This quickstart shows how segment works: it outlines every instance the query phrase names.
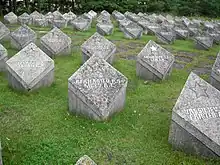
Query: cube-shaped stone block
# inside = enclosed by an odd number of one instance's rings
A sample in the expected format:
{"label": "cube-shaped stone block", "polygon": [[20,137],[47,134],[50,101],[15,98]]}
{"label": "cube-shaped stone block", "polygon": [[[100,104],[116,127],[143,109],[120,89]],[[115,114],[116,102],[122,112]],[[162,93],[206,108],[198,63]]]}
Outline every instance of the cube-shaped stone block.
{"label": "cube-shaped stone block", "polygon": [[86,19],[89,19],[91,22],[93,19],[93,18],[90,14],[86,13],[85,12],[82,16]]}
{"label": "cube-shaped stone block", "polygon": [[123,109],[125,102],[126,96],[127,78],[114,68],[102,58],[98,57],[99,56],[94,55],[79,68],[68,80],[69,109],[69,111],[73,113],[82,115],[95,120],[106,120],[111,117],[114,113],[119,111]]}
{"label": "cube-shaped stone block", "polygon": [[111,23],[98,23],[96,26],[97,32],[102,35],[111,35],[113,33],[114,25]]}
{"label": "cube-shaped stone block", "polygon": [[199,37],[195,37],[195,45],[197,49],[202,50],[207,50],[211,48],[213,44],[213,39],[211,37],[203,36],[197,36]]}
{"label": "cube-shaped stone block", "polygon": [[91,27],[91,20],[83,18],[84,17],[80,16],[78,17],[70,23],[73,25],[74,29],[81,31],[85,31],[90,29]]}
{"label": "cube-shaped stone block", "polygon": [[41,37],[40,41],[41,45],[41,49],[48,55],[51,57],[53,57],[61,55],[69,55],[71,52],[71,42],[72,44],[71,38],[61,31],[59,28],[55,27],[45,35]]}
{"label": "cube-shaped stone block", "polygon": [[137,23],[139,21],[141,17],[134,13],[128,12],[126,15],[127,18],[132,21]]}
{"label": "cube-shaped stone block", "polygon": [[151,23],[147,25],[148,33],[149,34],[154,35],[161,30],[161,26],[157,24],[153,23]]}
{"label": "cube-shaped stone block", "polygon": [[77,161],[75,165],[97,165],[89,156],[85,155],[83,156]]}
{"label": "cube-shaped stone block", "polygon": [[20,50],[21,49],[28,45],[28,44],[32,42],[35,43],[36,39],[37,39],[37,35],[36,34],[32,29],[25,25],[23,25],[21,26],[13,32],[11,32],[11,43],[12,47],[13,47]]}
{"label": "cube-shaped stone block", "polygon": [[64,19],[54,19],[53,22],[53,27],[62,28],[68,27],[67,26],[68,21],[63,18]]}
{"label": "cube-shaped stone block", "polygon": [[48,23],[48,25],[52,25],[53,24],[54,16],[52,12],[48,12],[45,16],[46,19]]}
{"label": "cube-shaped stone block", "polygon": [[18,16],[18,21],[21,25],[26,24],[27,24],[27,25],[31,23],[31,16],[25,12],[26,13],[21,14],[23,15]]}
{"label": "cube-shaped stone block", "polygon": [[17,22],[17,16],[12,12],[8,13],[8,14],[4,16],[4,19],[5,23],[12,24],[16,24]]}
{"label": "cube-shaped stone block", "polygon": [[182,20],[183,23],[187,28],[191,22],[191,20],[184,16],[183,15]]}
{"label": "cube-shaped stone block", "polygon": [[0,20],[0,40],[8,40],[9,38],[10,31]]}
{"label": "cube-shaped stone block", "polygon": [[173,29],[176,35],[176,39],[183,39],[184,40],[188,38],[189,36],[189,31],[185,29],[182,29],[178,27],[176,27]]}
{"label": "cube-shaped stone block", "polygon": [[148,30],[147,26],[151,23],[147,20],[148,19],[142,18],[136,23],[143,28],[144,32],[144,34],[148,34]]}
{"label": "cube-shaped stone block", "polygon": [[105,60],[111,64],[112,64],[114,60],[114,56],[116,51],[116,45],[110,41],[108,40],[103,36],[96,32],[96,33],[91,36],[88,40],[83,43],[81,47],[82,53],[83,62],[87,61],[87,60],[95,54],[97,55],[98,54]]}
{"label": "cube-shaped stone block", "polygon": [[124,18],[126,19],[120,20],[119,21],[119,28],[123,33],[124,31],[125,26],[126,26],[132,22],[133,21],[129,21],[131,20]]}
{"label": "cube-shaped stone block", "polygon": [[124,31],[122,32],[124,32],[124,36],[127,38],[132,39],[140,39],[143,33],[143,28],[138,25],[137,23],[131,22],[129,24],[124,27]]}
{"label": "cube-shaped stone block", "polygon": [[59,19],[63,19],[63,15],[57,10],[53,12],[54,19],[59,20]]}
{"label": "cube-shaped stone block", "polygon": [[172,32],[161,31],[161,32],[156,33],[156,36],[159,42],[166,44],[173,44],[175,40],[175,34]]}
{"label": "cube-shaped stone block", "polygon": [[67,25],[70,25],[71,21],[74,21],[72,20],[76,19],[77,16],[72,12],[71,11],[69,12],[64,14],[63,17],[65,20]]}
{"label": "cube-shaped stone block", "polygon": [[39,48],[33,43],[31,43],[28,45],[11,58],[6,62],[6,67],[8,74],[8,81],[10,86],[15,89],[22,91],[31,91],[39,88],[43,86],[49,86],[52,84],[54,77],[54,61],[48,56]]}
{"label": "cube-shaped stone block", "polygon": [[173,64],[175,60],[173,55],[165,49],[160,46],[153,41],[150,40],[147,44],[138,55],[137,57],[136,68],[136,72],[137,76],[141,77],[142,79],[155,81],[159,80],[163,80],[169,76],[171,74],[172,70]]}
{"label": "cube-shaped stone block", "polygon": [[95,11],[91,10],[87,13],[92,16],[93,19],[97,17],[97,13]]}
{"label": "cube-shaped stone block", "polygon": [[213,30],[214,28],[214,24],[211,22],[206,21],[205,23],[204,21],[204,29],[207,30]]}
{"label": "cube-shaped stone block", "polygon": [[220,44],[220,33],[219,33],[215,31],[211,32],[208,32],[208,34],[206,34],[212,38],[214,43],[216,44]]}
{"label": "cube-shaped stone block", "polygon": [[99,14],[110,18],[111,15],[109,14],[110,13],[105,10],[104,10]]}
{"label": "cube-shaped stone block", "polygon": [[220,90],[220,52],[219,52],[215,61],[214,65],[213,65],[211,74],[210,79],[210,84],[214,86],[216,89]]}
{"label": "cube-shaped stone block", "polygon": [[117,21],[125,19],[125,16],[121,13],[115,10],[112,12],[112,14],[113,18],[117,20]]}
{"label": "cube-shaped stone block", "polygon": [[8,55],[7,51],[4,47],[4,46],[0,44],[0,72],[3,71],[5,71],[6,65],[5,67],[6,64],[7,59],[8,61]]}
{"label": "cube-shaped stone block", "polygon": [[195,37],[197,34],[198,36],[199,30],[198,28],[190,27],[188,29],[189,33],[189,37]]}
{"label": "cube-shaped stone block", "polygon": [[42,18],[42,14],[37,11],[35,11],[30,14],[31,20],[31,24],[34,25],[35,25],[35,19],[41,19]]}
{"label": "cube-shaped stone block", "polygon": [[41,15],[43,16],[39,18],[35,18],[34,21],[34,25],[42,27],[47,27],[48,25],[48,21],[45,16]]}
{"label": "cube-shaped stone block", "polygon": [[220,92],[215,88],[211,85],[192,72],[189,76],[174,107],[172,113],[172,117],[169,135],[169,143],[171,143],[174,149],[180,150],[190,154],[200,155],[205,157],[218,158],[220,157],[220,107]]}

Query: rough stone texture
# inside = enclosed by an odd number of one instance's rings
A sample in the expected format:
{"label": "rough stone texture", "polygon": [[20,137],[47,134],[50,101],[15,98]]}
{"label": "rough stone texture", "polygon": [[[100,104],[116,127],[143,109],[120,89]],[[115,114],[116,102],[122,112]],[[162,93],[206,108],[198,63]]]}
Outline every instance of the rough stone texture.
{"label": "rough stone texture", "polygon": [[63,15],[57,10],[53,12],[54,19],[60,20],[58,19],[63,19]]}
{"label": "rough stone texture", "polygon": [[188,27],[191,22],[187,17],[183,16],[182,19],[183,24],[187,27]]}
{"label": "rough stone texture", "polygon": [[153,35],[160,31],[161,29],[160,25],[153,23],[151,23],[147,25],[148,33],[149,34]]}
{"label": "rough stone texture", "polygon": [[69,25],[72,20],[73,22],[74,18],[75,20],[77,16],[72,12],[71,11],[69,12],[64,14],[63,17],[65,20],[67,25]]}
{"label": "rough stone texture", "polygon": [[211,48],[213,44],[213,39],[210,37],[202,36],[198,36],[200,37],[195,37],[195,45],[197,49],[203,50],[207,50]]}
{"label": "rough stone texture", "polygon": [[173,109],[172,118],[169,136],[169,143],[171,143],[174,149],[182,150],[187,153],[208,157],[219,157],[220,155],[220,107],[220,92],[215,88],[206,82],[198,76],[195,73],[191,72],[179,97]]}
{"label": "rough stone texture", "polygon": [[75,165],[97,165],[89,156],[85,155],[83,156],[77,161]]}
{"label": "rough stone texture", "polygon": [[206,21],[205,23],[204,21],[204,29],[207,30],[214,30],[214,24],[211,22]]}
{"label": "rough stone texture", "polygon": [[84,17],[81,16],[77,17],[75,20],[74,19],[71,23],[76,30],[83,31],[89,30],[91,27],[91,20],[83,18]]}
{"label": "rough stone texture", "polygon": [[199,29],[198,28],[190,27],[188,29],[189,33],[189,37],[194,37],[198,35],[199,31]]}
{"label": "rough stone texture", "polygon": [[93,19],[97,17],[97,13],[95,11],[91,10],[87,13],[91,16],[92,16]]}
{"label": "rough stone texture", "polygon": [[131,21],[127,19],[122,19],[124,20],[119,20],[119,28],[123,33],[124,31],[124,27],[131,23],[133,21]]}
{"label": "rough stone texture", "polygon": [[10,31],[0,20],[0,40],[8,40],[9,38]]}
{"label": "rough stone texture", "polygon": [[144,32],[144,34],[147,34],[148,32],[148,30],[147,26],[151,23],[149,21],[144,18],[142,18],[136,23],[143,28]]}
{"label": "rough stone texture", "polygon": [[0,72],[3,71],[5,71],[5,64],[8,58],[8,54],[7,51],[4,47],[4,46],[0,44]]}
{"label": "rough stone texture", "polygon": [[40,18],[35,18],[34,21],[34,25],[42,27],[47,27],[48,25],[48,19],[46,19],[46,17],[42,15]]}
{"label": "rough stone texture", "polygon": [[169,76],[171,74],[172,70],[173,64],[175,60],[173,55],[165,49],[160,46],[153,41],[150,40],[147,44],[137,56],[136,71],[137,76],[138,76],[146,80],[151,80],[155,81],[159,80],[163,80]]}
{"label": "rough stone texture", "polygon": [[178,27],[176,27],[173,29],[176,35],[176,39],[187,39],[189,37],[189,33],[188,30],[182,29]]}
{"label": "rough stone texture", "polygon": [[103,14],[99,15],[99,16],[96,21],[97,21],[97,23],[107,22],[111,23],[111,21],[110,16],[106,15],[101,15]]}
{"label": "rough stone texture", "polygon": [[67,26],[68,21],[63,18],[61,19],[54,19],[53,22],[53,27],[62,28],[68,27]]}
{"label": "rough stone texture", "polygon": [[127,82],[127,78],[114,68],[108,63],[103,59],[95,55],[94,55],[77,70],[68,80],[69,107],[69,111],[78,114],[88,117],[95,120],[105,120],[109,118],[115,113],[123,109],[125,103]]}
{"label": "rough stone texture", "polygon": [[133,39],[140,39],[143,33],[143,28],[138,25],[137,23],[131,22],[129,24],[124,27],[124,31],[123,31],[126,38]]}
{"label": "rough stone texture", "polygon": [[125,18],[125,16],[121,13],[115,10],[114,10],[112,14],[113,18],[117,20],[117,21],[120,20],[126,19]]}
{"label": "rough stone texture", "polygon": [[31,24],[34,25],[35,25],[35,19],[41,19],[42,18],[42,14],[41,14],[37,11],[35,11],[30,14],[31,20]]}
{"label": "rough stone texture", "polygon": [[159,42],[161,42],[165,44],[173,44],[175,40],[175,34],[174,36],[173,32],[165,32],[162,31],[157,33],[156,32],[156,36]]}
{"label": "rough stone texture", "polygon": [[212,38],[214,43],[216,44],[220,44],[220,33],[219,33],[215,31],[210,31],[212,32],[207,32],[207,35],[211,37]]}
{"label": "rough stone texture", "polygon": [[31,91],[39,88],[43,86],[49,86],[52,84],[54,77],[54,61],[48,56],[39,48],[33,43],[30,43],[29,45],[24,48],[6,62],[6,67],[8,74],[8,79],[9,85],[15,89],[23,91]]}
{"label": "rough stone texture", "polygon": [[69,55],[71,52],[71,44],[72,42],[70,37],[69,37],[59,29],[56,27],[54,28],[40,39],[41,47],[41,48],[45,53],[51,57],[62,55]]}
{"label": "rough stone texture", "polygon": [[86,13],[85,12],[82,16],[86,19],[89,19],[92,23],[93,18],[90,14]]}
{"label": "rough stone texture", "polygon": [[128,19],[132,21],[137,23],[140,19],[141,17],[135,14],[136,13],[126,12],[125,15]]}
{"label": "rough stone texture", "polygon": [[89,58],[95,54],[98,55],[104,59],[111,64],[114,62],[114,57],[116,50],[116,45],[110,41],[108,40],[103,36],[96,32],[96,33],[92,35],[89,39],[82,44],[81,48],[82,52],[83,62],[87,61]]}
{"label": "rough stone texture", "polygon": [[32,42],[35,43],[36,39],[37,39],[37,35],[36,34],[32,29],[25,25],[24,25],[22,26],[21,26],[16,30],[13,32],[11,32],[11,45],[15,48],[20,50],[21,49],[28,45],[28,44]]}
{"label": "rough stone texture", "polygon": [[110,18],[111,15],[105,10],[103,10],[100,14],[102,15]]}
{"label": "rough stone texture", "polygon": [[113,33],[114,25],[111,23],[98,23],[96,26],[97,32],[102,35],[111,35]]}
{"label": "rough stone texture", "polygon": [[211,74],[210,79],[210,84],[212,84],[216,89],[220,90],[220,52],[219,52],[215,61],[214,65],[213,65]]}
{"label": "rough stone texture", "polygon": [[31,23],[31,19],[30,15],[25,12],[26,13],[24,13],[18,17],[18,21],[21,25],[26,24],[30,24]]}
{"label": "rough stone texture", "polygon": [[48,12],[45,16],[45,17],[47,20],[49,25],[52,25],[53,24],[54,16],[52,12]]}
{"label": "rough stone texture", "polygon": [[4,16],[4,19],[5,23],[14,24],[18,23],[17,22],[17,16],[12,12],[8,13],[8,14]]}
{"label": "rough stone texture", "polygon": [[2,153],[1,140],[0,142],[0,165],[3,165],[2,154]]}

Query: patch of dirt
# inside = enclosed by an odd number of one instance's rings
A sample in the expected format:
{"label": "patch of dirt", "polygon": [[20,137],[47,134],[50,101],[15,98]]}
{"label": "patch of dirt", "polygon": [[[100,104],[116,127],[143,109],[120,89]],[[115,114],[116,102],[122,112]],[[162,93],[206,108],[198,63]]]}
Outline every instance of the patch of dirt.
{"label": "patch of dirt", "polygon": [[126,52],[130,50],[126,45],[121,44],[119,45],[118,45],[116,50],[116,54],[119,53],[121,53]]}
{"label": "patch of dirt", "polygon": [[194,60],[190,57],[186,56],[175,56],[175,59],[182,62],[189,63],[193,61]]}
{"label": "patch of dirt", "polygon": [[131,42],[130,41],[127,45],[132,49],[143,47],[146,45],[143,43]]}
{"label": "patch of dirt", "polygon": [[135,55],[123,55],[119,57],[127,60],[136,60],[137,58],[137,56]]}
{"label": "patch of dirt", "polygon": [[192,71],[198,75],[202,75],[205,74],[210,75],[212,70],[212,67],[211,67],[205,66],[207,67],[196,67],[190,70],[190,73]]}

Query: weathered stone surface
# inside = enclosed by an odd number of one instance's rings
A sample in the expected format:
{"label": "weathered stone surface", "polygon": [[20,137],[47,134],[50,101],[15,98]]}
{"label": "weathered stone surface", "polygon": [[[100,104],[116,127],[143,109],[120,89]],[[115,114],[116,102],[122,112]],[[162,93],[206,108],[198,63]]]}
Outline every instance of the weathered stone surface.
{"label": "weathered stone surface", "polygon": [[18,90],[25,91],[31,91],[35,89],[39,88],[43,86],[49,86],[52,84],[54,77],[54,61],[48,56],[39,48],[33,43],[30,43],[29,45],[24,48],[6,62],[6,67],[8,74],[8,81],[10,86]]}
{"label": "weathered stone surface", "polygon": [[8,58],[8,54],[7,51],[4,47],[4,46],[0,44],[0,72],[3,71],[5,71],[5,64]]}
{"label": "weathered stone surface", "polygon": [[77,17],[75,20],[74,19],[71,23],[76,30],[83,31],[89,30],[91,27],[91,20],[83,18],[84,17],[81,16]]}
{"label": "weathered stone surface", "polygon": [[183,24],[187,27],[188,27],[191,22],[192,21],[187,18],[188,17],[183,16],[182,19]]}
{"label": "weathered stone surface", "polygon": [[71,44],[72,42],[70,37],[69,37],[59,29],[60,28],[55,27],[40,39],[41,47],[41,48],[48,56],[52,57],[62,55],[69,55],[71,52]]}
{"label": "weathered stone surface", "polygon": [[97,32],[102,35],[109,35],[113,33],[114,25],[111,23],[98,23],[96,26]]}
{"label": "weathered stone surface", "polygon": [[211,22],[206,21],[205,23],[204,21],[204,26],[205,30],[214,30],[214,24]]}
{"label": "weathered stone surface", "polygon": [[96,19],[97,23],[107,22],[111,23],[111,21],[110,16],[106,15],[104,15],[100,14],[97,19],[97,21]]}
{"label": "weathered stone surface", "polygon": [[126,17],[132,21],[137,23],[141,18],[141,17],[134,13],[128,12],[126,15]]}
{"label": "weathered stone surface", "polygon": [[0,165],[3,165],[2,154],[2,153],[1,140],[0,142]]}
{"label": "weathered stone surface", "polygon": [[156,22],[160,24],[161,23],[165,21],[167,19],[162,15],[161,14],[156,17]]}
{"label": "weathered stone surface", "polygon": [[9,39],[10,30],[0,21],[0,40],[5,40]]}
{"label": "weathered stone surface", "polygon": [[111,64],[113,63],[114,59],[114,55],[116,51],[116,45],[111,42],[108,40],[103,36],[96,32],[96,33],[92,35],[89,39],[82,44],[81,48],[82,50],[83,62],[87,61],[89,58],[95,54],[98,55],[104,59]]}
{"label": "weathered stone surface", "polygon": [[148,20],[142,17],[137,23],[137,24],[143,28],[144,32],[144,34],[147,34],[148,32],[148,28],[147,27],[150,23]]}
{"label": "weathered stone surface", "polygon": [[97,13],[95,11],[91,10],[87,13],[92,16],[93,19],[97,17]]}
{"label": "weathered stone surface", "polygon": [[34,18],[34,23],[33,24],[37,26],[44,27],[48,26],[48,20],[44,15],[40,15],[42,16],[38,18],[39,17]]}
{"label": "weathered stone surface", "polygon": [[128,19],[122,19],[124,20],[119,20],[119,29],[123,32],[124,31],[124,27],[131,23],[131,22],[133,22]]}
{"label": "weathered stone surface", "polygon": [[190,27],[188,28],[189,36],[190,37],[194,37],[198,35],[199,31],[199,29],[198,28]]}
{"label": "weathered stone surface", "polygon": [[146,80],[151,80],[155,81],[159,80],[163,80],[169,76],[171,74],[172,70],[173,64],[175,60],[173,55],[165,49],[160,46],[153,41],[150,40],[147,44],[137,56],[136,71],[137,76],[138,76]]}
{"label": "weathered stone surface", "polygon": [[113,18],[115,18],[117,20],[121,20],[125,19],[125,16],[121,13],[115,10],[114,10],[112,14]]}
{"label": "weathered stone surface", "polygon": [[31,20],[31,24],[35,25],[35,19],[41,19],[42,18],[42,14],[37,11],[35,11],[30,14]]}
{"label": "weathered stone surface", "polygon": [[152,34],[154,35],[155,34],[161,30],[161,26],[157,24],[153,23],[151,23],[147,25],[148,33],[149,34],[153,35]]}
{"label": "weathered stone surface", "polygon": [[140,12],[137,14],[140,18],[141,17],[145,16],[144,13]]}
{"label": "weathered stone surface", "polygon": [[173,44],[175,40],[175,34],[173,32],[165,31],[160,31],[162,32],[157,32],[156,35],[157,39],[161,42],[165,44]]}
{"label": "weathered stone surface", "polygon": [[57,10],[53,12],[54,19],[59,20],[59,19],[63,19],[63,15]]}
{"label": "weathered stone surface", "polygon": [[26,13],[24,13],[18,17],[18,22],[23,25],[24,24],[30,24],[31,23],[31,19],[30,15],[25,12]]}
{"label": "weathered stone surface", "polygon": [[219,90],[220,90],[220,52],[219,52],[215,61],[214,65],[213,65],[211,74],[210,78],[210,82],[213,86]]}
{"label": "weathered stone surface", "polygon": [[63,18],[61,19],[54,19],[53,22],[53,27],[62,28],[68,27],[67,26],[68,21]]}
{"label": "weathered stone surface", "polygon": [[16,30],[13,32],[11,32],[11,45],[15,48],[20,50],[21,49],[28,45],[28,44],[32,42],[35,43],[36,39],[37,39],[37,35],[36,34],[32,29],[25,25],[24,25],[22,26],[21,26]]}
{"label": "weathered stone surface", "polygon": [[123,31],[126,38],[133,39],[140,39],[141,35],[142,37],[143,32],[143,28],[138,25],[137,23],[131,22],[129,24],[124,27],[124,31]]}
{"label": "weathered stone surface", "polygon": [[72,21],[78,17],[74,14],[74,13],[70,11],[70,12],[64,14],[63,17],[65,20],[67,25],[69,25],[71,21]]}
{"label": "weathered stone surface", "polygon": [[220,33],[219,33],[215,31],[213,31],[205,33],[212,38],[214,43],[216,44],[220,44]]}
{"label": "weathered stone surface", "polygon": [[172,145],[174,149],[182,150],[187,153],[199,155],[207,157],[220,157],[220,133],[219,129],[220,125],[220,92],[215,88],[199,77],[195,73],[191,72],[179,97],[173,109],[169,137],[169,141]]}
{"label": "weathered stone surface", "polygon": [[98,57],[95,53],[91,58],[80,67],[68,80],[69,105],[69,111],[74,113],[83,115],[95,120],[106,120],[115,113],[123,109],[125,103],[127,82],[127,78],[114,68],[102,58]]}
{"label": "weathered stone surface", "polygon": [[206,50],[210,49],[212,47],[213,43],[213,39],[211,37],[203,36],[197,36],[199,37],[195,37],[195,45],[197,49]]}
{"label": "weathered stone surface", "polygon": [[176,39],[187,39],[189,37],[189,33],[188,30],[182,29],[178,27],[176,27],[173,29],[176,35]]}
{"label": "weathered stone surface", "polygon": [[89,156],[85,155],[83,156],[77,161],[75,165],[97,165]]}
{"label": "weathered stone surface", "polygon": [[49,25],[52,25],[53,24],[54,16],[52,12],[48,12],[45,16],[45,17],[47,20]]}
{"label": "weathered stone surface", "polygon": [[110,18],[111,15],[105,10],[103,10],[100,14],[102,15]]}
{"label": "weathered stone surface", "polygon": [[7,23],[12,24],[16,24],[17,22],[17,16],[12,12],[8,13],[8,14],[4,16],[4,21]]}
{"label": "weathered stone surface", "polygon": [[90,14],[86,13],[85,12],[82,16],[86,19],[89,19],[92,23],[93,18]]}

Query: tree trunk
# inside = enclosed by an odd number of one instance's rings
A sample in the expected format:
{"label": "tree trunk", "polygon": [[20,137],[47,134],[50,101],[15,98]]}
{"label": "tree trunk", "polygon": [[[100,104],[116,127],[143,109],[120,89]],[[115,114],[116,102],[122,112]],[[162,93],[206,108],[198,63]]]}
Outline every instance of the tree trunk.
{"label": "tree trunk", "polygon": [[13,12],[16,14],[17,13],[16,8],[17,10],[16,0],[13,0]]}

